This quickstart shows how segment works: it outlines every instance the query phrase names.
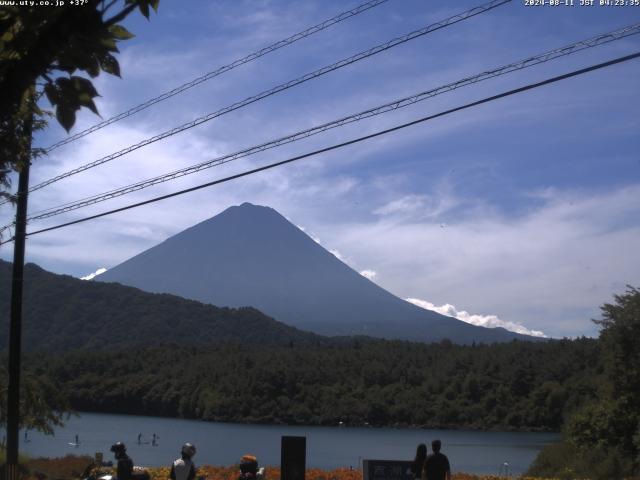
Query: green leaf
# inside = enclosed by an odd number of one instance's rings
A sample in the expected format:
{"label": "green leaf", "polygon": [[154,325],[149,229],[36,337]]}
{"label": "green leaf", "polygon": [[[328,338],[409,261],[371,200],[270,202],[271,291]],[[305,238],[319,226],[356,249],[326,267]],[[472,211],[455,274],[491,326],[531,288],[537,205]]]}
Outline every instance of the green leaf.
{"label": "green leaf", "polygon": [[142,0],[139,5],[139,9],[142,14],[148,19],[149,19],[149,15],[150,13],[149,9],[149,5],[146,1]]}
{"label": "green leaf", "polygon": [[57,66],[57,68],[62,69],[60,70],[67,72],[65,73],[71,74],[78,68],[74,66],[69,64],[63,64],[59,63]]}
{"label": "green leaf", "polygon": [[60,77],[55,80],[56,87],[57,86],[60,90],[63,95],[65,90],[73,89],[72,85],[71,80],[72,79],[64,77]]}
{"label": "green leaf", "polygon": [[112,55],[107,53],[100,58],[100,65],[103,71],[110,74],[115,75],[121,77],[119,64],[116,58]]}
{"label": "green leaf", "polygon": [[85,93],[86,94],[81,94],[78,96],[78,100],[80,104],[80,105],[90,109],[91,111],[97,115],[99,115],[97,108],[91,97]]}
{"label": "green leaf", "polygon": [[[76,48],[67,48],[59,57],[59,64],[74,67],[74,69],[80,69],[88,72],[90,76],[96,76],[99,72],[99,65],[94,55],[95,48],[93,45],[89,44],[82,49]],[[64,70],[69,70],[69,67]]]}
{"label": "green leaf", "polygon": [[109,27],[109,31],[115,39],[120,40],[128,40],[136,36],[130,32],[124,27],[120,25],[116,24]]}
{"label": "green leaf", "polygon": [[73,126],[75,122],[75,111],[77,110],[68,105],[59,105],[56,109],[56,117],[58,121],[68,133]]}
{"label": "green leaf", "polygon": [[108,51],[114,52],[118,52],[118,50],[116,44],[116,40],[112,37],[107,37],[100,39],[100,44],[104,46],[108,49]]}
{"label": "green leaf", "polygon": [[98,61],[96,58],[92,57],[85,67],[84,69],[90,76],[90,77],[94,78],[98,76],[100,72],[100,66]]}
{"label": "green leaf", "polygon": [[95,97],[99,95],[97,91],[91,82],[91,81],[83,77],[73,76],[71,79],[73,87],[79,94],[86,94],[91,98]]}
{"label": "green leaf", "polygon": [[56,105],[58,103],[59,99],[59,92],[55,85],[51,83],[47,83],[44,87],[44,92],[47,97],[47,98],[52,105]]}

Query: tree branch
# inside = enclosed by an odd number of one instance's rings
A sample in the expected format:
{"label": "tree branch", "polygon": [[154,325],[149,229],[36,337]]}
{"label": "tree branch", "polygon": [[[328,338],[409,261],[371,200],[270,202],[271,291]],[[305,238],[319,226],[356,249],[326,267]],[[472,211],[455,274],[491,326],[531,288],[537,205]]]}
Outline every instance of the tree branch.
{"label": "tree branch", "polygon": [[137,8],[137,5],[133,4],[128,6],[119,13],[112,17],[108,20],[104,22],[105,26],[109,27],[119,22],[128,16],[131,12]]}
{"label": "tree branch", "polygon": [[110,2],[105,6],[103,0],[103,7],[102,12],[103,14],[107,12],[112,6],[116,4],[118,0],[113,0]]}

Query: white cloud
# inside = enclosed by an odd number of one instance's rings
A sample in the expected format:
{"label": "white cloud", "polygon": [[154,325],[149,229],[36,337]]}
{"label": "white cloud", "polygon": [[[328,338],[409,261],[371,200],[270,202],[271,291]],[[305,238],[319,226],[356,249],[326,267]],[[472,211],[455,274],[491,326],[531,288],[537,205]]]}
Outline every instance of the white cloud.
{"label": "white cloud", "polygon": [[106,272],[108,270],[107,269],[103,267],[104,268],[100,268],[94,272],[85,276],[79,278],[82,280],[91,280],[97,276],[102,274]]}
{"label": "white cloud", "polygon": [[376,221],[343,224],[321,233],[339,250],[348,254],[355,264],[372,265],[384,280],[380,285],[402,298],[420,298],[415,292],[428,292],[430,300],[437,306],[449,302],[477,312],[494,312],[498,318],[512,318],[534,330],[556,337],[596,334],[596,328],[590,320],[600,316],[599,305],[610,300],[613,294],[623,292],[626,284],[638,285],[640,281],[640,256],[634,254],[640,233],[640,183],[625,188],[599,192],[563,191],[547,192],[547,196],[524,213],[505,215],[473,198],[467,199],[470,209],[447,221],[447,228],[441,228],[440,222],[380,218]]}
{"label": "white cloud", "polygon": [[373,281],[376,276],[377,276],[377,272],[372,270],[364,270],[360,272],[361,275],[370,280]]}
{"label": "white cloud", "polygon": [[328,251],[341,261],[345,262],[345,260],[344,258],[338,250],[333,249],[329,249]]}
{"label": "white cloud", "polygon": [[387,215],[399,213],[413,213],[425,207],[427,199],[426,195],[408,195],[392,201],[373,211],[376,214],[383,215]]}
{"label": "white cloud", "polygon": [[[372,211],[374,214],[382,217],[392,218],[398,220],[407,220],[411,218],[417,220],[430,220],[437,219],[450,212],[463,203],[458,196],[452,193],[452,188],[448,179],[443,179],[433,186],[433,193],[429,194],[413,194],[405,195],[389,200],[381,206]],[[392,188],[388,196],[397,197],[397,189]],[[384,190],[389,185],[384,185],[387,180],[384,180],[381,185]],[[406,180],[406,178],[395,179],[401,182]]]}
{"label": "white cloud", "polygon": [[434,311],[443,315],[449,316],[473,325],[490,328],[501,327],[513,332],[538,337],[548,337],[541,331],[529,329],[522,325],[514,322],[502,320],[495,315],[488,315],[470,314],[466,311],[457,309],[454,305],[448,304],[437,306],[430,302],[415,298],[406,298],[405,300],[415,305],[428,310]]}

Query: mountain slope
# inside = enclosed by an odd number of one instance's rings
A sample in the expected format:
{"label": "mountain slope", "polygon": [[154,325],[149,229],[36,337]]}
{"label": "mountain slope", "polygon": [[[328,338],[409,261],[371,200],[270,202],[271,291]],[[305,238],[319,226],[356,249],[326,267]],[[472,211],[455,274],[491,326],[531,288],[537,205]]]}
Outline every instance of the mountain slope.
{"label": "mountain slope", "polygon": [[362,276],[324,249],[273,209],[246,203],[228,209],[216,216],[188,229],[111,269],[96,279],[103,282],[116,282],[137,287],[150,292],[169,293],[211,304],[235,307],[251,305],[287,324],[325,335],[350,335],[359,334],[388,338],[422,341],[436,341],[446,338],[458,343],[509,341],[516,338],[533,340],[533,338],[513,333],[500,328],[490,329],[475,326],[419,308],[398,298]]}
{"label": "mountain slope", "polygon": [[[276,345],[301,344],[310,345],[323,344],[328,340],[310,333],[301,331],[276,321],[253,308],[231,309],[212,306],[166,294],[152,294],[127,286],[79,280],[69,276],[50,273],[33,264],[26,264],[23,311],[23,348],[27,350],[39,350],[60,351],[78,348],[103,349],[114,347],[133,347],[172,343],[186,345],[205,345],[219,343],[240,343]],[[7,346],[10,294],[11,263],[0,261],[0,350]]]}

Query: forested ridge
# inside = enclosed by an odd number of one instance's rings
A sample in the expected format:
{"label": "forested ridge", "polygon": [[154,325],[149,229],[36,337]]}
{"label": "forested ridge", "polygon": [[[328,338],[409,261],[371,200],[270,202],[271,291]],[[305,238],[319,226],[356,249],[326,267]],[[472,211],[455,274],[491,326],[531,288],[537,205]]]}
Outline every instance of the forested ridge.
{"label": "forested ridge", "polygon": [[[329,339],[281,323],[253,308],[221,308],[167,294],[155,294],[118,284],[85,281],[69,276],[50,273],[33,264],[26,264],[22,327],[23,329],[23,349],[55,352],[81,348],[99,349],[147,346],[169,341],[185,345],[207,345],[213,343],[249,342],[267,344],[286,345],[292,342],[299,344],[322,344]],[[8,336],[11,264],[0,260],[0,345],[0,349],[6,348]]]}
{"label": "forested ridge", "polygon": [[54,356],[30,355],[26,361],[31,371],[49,377],[68,392],[72,405],[76,410],[170,416],[236,422],[334,425],[340,422],[350,425],[407,425],[437,428],[460,428],[558,431],[566,417],[593,396],[600,373],[597,341],[590,339],[542,343],[514,342],[508,344],[457,346],[447,341],[429,345],[390,341],[363,343],[355,339],[350,345],[313,347],[309,346],[267,347],[236,346],[186,347],[177,345],[113,351],[76,351]]}

